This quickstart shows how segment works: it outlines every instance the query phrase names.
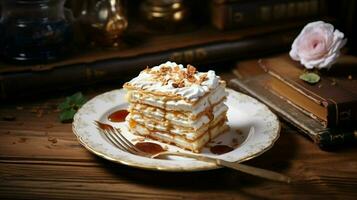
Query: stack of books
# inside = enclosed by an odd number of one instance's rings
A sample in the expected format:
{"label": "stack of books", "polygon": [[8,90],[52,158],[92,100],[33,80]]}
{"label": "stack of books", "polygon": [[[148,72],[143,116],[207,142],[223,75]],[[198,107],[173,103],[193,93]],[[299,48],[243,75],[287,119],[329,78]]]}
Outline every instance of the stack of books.
{"label": "stack of books", "polygon": [[237,77],[229,82],[231,87],[245,92],[257,98],[266,104],[282,118],[294,125],[316,142],[321,148],[328,148],[343,143],[353,141],[357,136],[356,128],[357,118],[357,71],[356,67],[357,61],[357,57],[347,56],[341,57],[338,63],[333,66],[330,70],[321,71],[321,81],[312,85],[298,78],[304,71],[304,67],[297,62],[293,60],[286,54],[268,58],[245,61],[238,64],[234,72]]}

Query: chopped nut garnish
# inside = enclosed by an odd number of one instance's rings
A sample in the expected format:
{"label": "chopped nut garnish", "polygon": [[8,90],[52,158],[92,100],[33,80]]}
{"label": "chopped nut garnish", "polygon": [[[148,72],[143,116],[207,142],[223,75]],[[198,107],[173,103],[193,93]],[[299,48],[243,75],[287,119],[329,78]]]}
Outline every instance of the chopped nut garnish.
{"label": "chopped nut garnish", "polygon": [[184,81],[182,80],[179,82],[172,83],[172,86],[175,88],[180,88],[185,87]]}
{"label": "chopped nut garnish", "polygon": [[196,68],[191,65],[187,65],[187,74],[190,76],[194,75],[196,72]]}
{"label": "chopped nut garnish", "polygon": [[189,75],[187,78],[188,81],[192,83],[194,83],[198,80],[192,75]]}
{"label": "chopped nut garnish", "polygon": [[179,71],[178,78],[181,80],[185,78],[185,73],[183,71]]}
{"label": "chopped nut garnish", "polygon": [[203,74],[199,76],[199,81],[198,79],[197,84],[200,84],[208,79],[207,76],[207,74]]}
{"label": "chopped nut garnish", "polygon": [[171,68],[169,67],[161,67],[160,70],[161,73],[164,73],[171,72]]}
{"label": "chopped nut garnish", "polygon": [[167,85],[170,79],[165,79],[161,82],[163,82],[163,85]]}
{"label": "chopped nut garnish", "polygon": [[172,83],[172,85],[174,88],[178,88],[178,83]]}
{"label": "chopped nut garnish", "polygon": [[173,72],[179,72],[180,70],[181,69],[177,66],[176,66],[173,68]]}

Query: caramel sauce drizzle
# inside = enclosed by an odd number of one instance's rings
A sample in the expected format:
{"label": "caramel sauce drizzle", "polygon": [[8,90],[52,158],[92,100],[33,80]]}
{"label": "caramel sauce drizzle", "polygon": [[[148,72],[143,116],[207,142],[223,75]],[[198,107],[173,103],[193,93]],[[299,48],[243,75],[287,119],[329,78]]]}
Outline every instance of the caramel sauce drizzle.
{"label": "caramel sauce drizzle", "polygon": [[108,120],[112,122],[124,122],[126,117],[129,113],[127,110],[118,110],[112,113],[108,116]]}
{"label": "caramel sauce drizzle", "polygon": [[135,147],[144,152],[152,154],[156,154],[162,152],[166,151],[165,150],[161,145],[155,143],[149,142],[139,142],[135,144]]}
{"label": "caramel sauce drizzle", "polygon": [[211,147],[210,146],[210,151],[214,154],[220,155],[223,154],[227,153],[233,150],[234,150],[234,148],[226,145],[216,145]]}

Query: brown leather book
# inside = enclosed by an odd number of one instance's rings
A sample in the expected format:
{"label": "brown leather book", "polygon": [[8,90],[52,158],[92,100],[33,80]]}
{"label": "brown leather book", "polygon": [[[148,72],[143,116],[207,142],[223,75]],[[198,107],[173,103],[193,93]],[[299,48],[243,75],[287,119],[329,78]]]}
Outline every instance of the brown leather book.
{"label": "brown leather book", "polygon": [[270,88],[276,78],[265,72],[259,65],[257,59],[254,60],[250,60],[241,62],[240,61],[234,71],[237,78],[233,79],[228,83],[230,87],[248,94],[256,98],[264,103],[269,107],[284,120],[297,127],[299,131],[307,135],[317,144],[322,148],[328,149],[339,145],[355,141],[357,137],[357,132],[356,128],[344,126],[340,127],[327,128],[320,122],[316,118],[312,118],[308,113],[295,105],[290,101],[275,92]]}
{"label": "brown leather book", "polygon": [[[351,57],[345,57],[341,59],[339,63],[332,67],[331,71],[323,70],[320,72],[321,80],[318,84],[310,84],[300,79],[299,77],[304,71],[304,67],[297,62],[292,60],[288,55],[279,56],[270,58],[262,59],[258,61],[259,66],[266,72],[274,78],[266,85],[279,96],[285,99],[294,106],[311,117],[319,121],[324,127],[347,126],[353,126],[357,121],[357,80],[352,78],[357,75],[355,68],[357,64],[357,58]],[[353,67],[353,61],[354,60],[355,64]]]}

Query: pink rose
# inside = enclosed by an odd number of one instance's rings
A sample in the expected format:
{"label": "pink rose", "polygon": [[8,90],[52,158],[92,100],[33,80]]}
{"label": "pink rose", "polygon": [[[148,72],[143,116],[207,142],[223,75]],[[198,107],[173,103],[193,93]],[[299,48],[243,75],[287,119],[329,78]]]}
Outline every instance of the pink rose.
{"label": "pink rose", "polygon": [[324,68],[330,68],[336,61],[340,54],[340,50],[346,43],[348,39],[344,39],[344,34],[338,30],[334,28],[332,24],[326,23],[322,21],[316,21],[306,25],[298,36],[294,41],[292,45],[290,53],[290,57],[294,60],[298,61],[308,69],[317,68],[319,69]]}

